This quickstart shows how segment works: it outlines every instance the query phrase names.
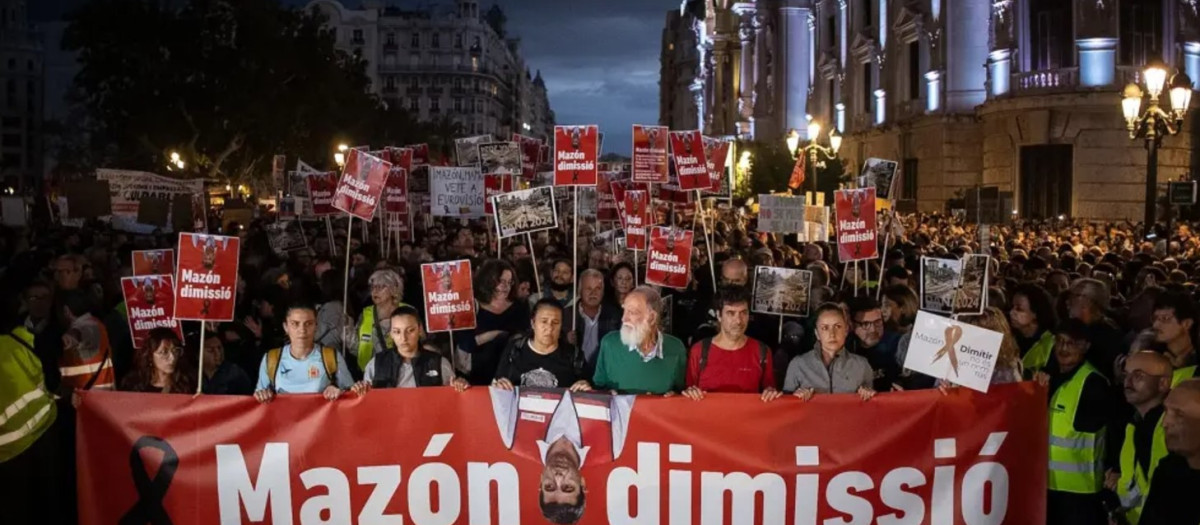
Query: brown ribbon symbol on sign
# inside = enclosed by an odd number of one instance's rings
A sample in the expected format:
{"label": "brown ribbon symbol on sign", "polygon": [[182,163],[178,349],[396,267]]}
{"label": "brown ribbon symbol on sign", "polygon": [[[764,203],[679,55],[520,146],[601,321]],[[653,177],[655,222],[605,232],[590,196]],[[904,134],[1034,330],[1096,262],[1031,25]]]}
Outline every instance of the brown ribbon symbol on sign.
{"label": "brown ribbon symbol on sign", "polygon": [[936,362],[947,355],[955,375],[958,376],[958,360],[954,346],[961,338],[963,334],[962,327],[953,325],[946,328],[945,333],[945,344],[935,355],[932,362]]}

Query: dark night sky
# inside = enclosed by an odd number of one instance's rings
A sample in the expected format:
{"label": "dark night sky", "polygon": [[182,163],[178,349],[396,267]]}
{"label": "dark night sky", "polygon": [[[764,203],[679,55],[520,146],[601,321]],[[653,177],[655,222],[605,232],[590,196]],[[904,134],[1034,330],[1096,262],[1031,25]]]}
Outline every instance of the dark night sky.
{"label": "dark night sky", "polygon": [[[521,38],[522,52],[531,70],[541,70],[550,94],[551,105],[560,124],[598,124],[605,135],[604,151],[630,155],[630,125],[636,123],[655,124],[658,117],[659,54],[661,34],[667,10],[679,8],[679,0],[498,0],[508,16],[508,33]],[[34,0],[29,3],[31,17],[37,21],[54,20],[62,12],[87,0]],[[390,0],[388,4],[410,7],[421,4],[437,4],[438,0]],[[308,0],[284,0],[286,4],[303,6]],[[481,12],[491,6],[492,0],[480,0]],[[341,0],[349,6],[357,7],[360,0]]]}

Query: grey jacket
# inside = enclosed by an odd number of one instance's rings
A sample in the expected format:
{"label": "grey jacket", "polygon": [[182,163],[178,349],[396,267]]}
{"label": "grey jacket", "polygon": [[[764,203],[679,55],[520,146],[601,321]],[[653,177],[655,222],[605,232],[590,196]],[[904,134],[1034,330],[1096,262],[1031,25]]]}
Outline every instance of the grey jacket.
{"label": "grey jacket", "polygon": [[874,380],[874,373],[866,358],[843,349],[837,353],[827,368],[823,362],[819,346],[815,349],[792,359],[787,368],[783,391],[792,392],[802,388],[812,388],[817,393],[833,393],[840,394],[857,392],[860,387],[872,388]]}

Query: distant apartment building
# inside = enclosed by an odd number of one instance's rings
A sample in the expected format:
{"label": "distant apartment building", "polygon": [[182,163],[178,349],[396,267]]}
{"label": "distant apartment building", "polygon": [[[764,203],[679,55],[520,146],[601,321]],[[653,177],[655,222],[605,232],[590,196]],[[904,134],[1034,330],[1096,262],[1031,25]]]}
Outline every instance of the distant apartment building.
{"label": "distant apartment building", "polygon": [[22,187],[34,183],[42,175],[43,125],[43,51],[41,37],[28,20],[25,0],[0,0],[0,176],[7,187]]}

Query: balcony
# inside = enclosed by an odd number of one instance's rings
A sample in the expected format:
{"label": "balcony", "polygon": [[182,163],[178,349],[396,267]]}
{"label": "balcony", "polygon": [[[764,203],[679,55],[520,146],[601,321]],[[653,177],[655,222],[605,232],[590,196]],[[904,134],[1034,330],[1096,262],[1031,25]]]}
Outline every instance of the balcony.
{"label": "balcony", "polygon": [[398,45],[394,42],[388,42],[383,45],[383,50],[388,53],[394,53],[398,51]]}
{"label": "balcony", "polygon": [[1049,93],[1074,91],[1079,89],[1079,81],[1078,68],[1073,67],[1048,70],[1013,73],[1012,78],[1012,94],[1017,95]]}
{"label": "balcony", "polygon": [[382,88],[382,92],[385,94],[393,94],[397,93],[397,87],[394,85],[384,85]]}

